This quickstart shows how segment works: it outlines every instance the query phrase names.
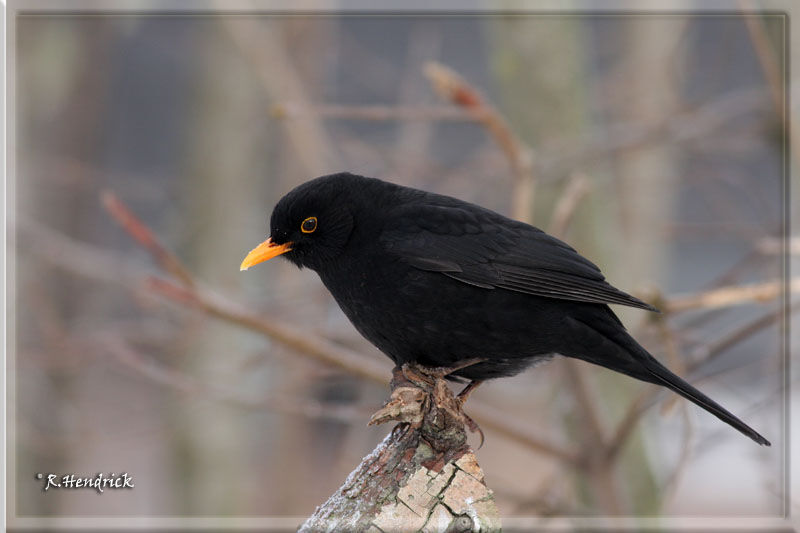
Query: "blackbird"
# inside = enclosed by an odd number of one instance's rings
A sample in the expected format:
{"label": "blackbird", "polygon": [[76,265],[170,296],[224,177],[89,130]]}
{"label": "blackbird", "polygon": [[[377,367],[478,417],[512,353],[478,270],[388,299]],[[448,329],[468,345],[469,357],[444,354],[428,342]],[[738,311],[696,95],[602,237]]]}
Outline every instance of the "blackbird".
{"label": "blackbird", "polygon": [[598,267],[563,242],[534,227],[461,200],[348,173],[339,173],[316,178],[293,189],[279,201],[271,216],[269,238],[249,253],[240,266],[243,270],[281,254],[295,265],[314,269],[357,330],[399,366],[411,362],[428,367],[459,367],[462,362],[479,358],[480,362],[455,370],[451,375],[471,381],[469,391],[483,380],[514,375],[555,355],[577,358],[675,391],[762,445],[771,445],[765,438],[713,400],[663,366],[632,338],[607,304],[620,304],[657,312],[656,308],[608,284]]}

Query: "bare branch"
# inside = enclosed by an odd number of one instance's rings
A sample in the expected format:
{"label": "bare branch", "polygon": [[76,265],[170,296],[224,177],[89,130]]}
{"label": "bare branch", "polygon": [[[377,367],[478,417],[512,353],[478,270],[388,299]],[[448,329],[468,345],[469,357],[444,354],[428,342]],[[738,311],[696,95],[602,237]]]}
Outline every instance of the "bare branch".
{"label": "bare branch", "polygon": [[800,255],[800,237],[793,237],[786,239],[771,237],[767,237],[760,240],[757,244],[757,249],[759,253],[766,255],[779,255],[784,253],[784,252],[790,255]]}
{"label": "bare branch", "polygon": [[[783,294],[784,286],[782,280],[774,280],[751,285],[729,286],[689,295],[678,295],[668,298],[661,311],[672,314],[695,309],[709,309],[754,303],[764,303],[774,300]],[[793,293],[800,292],[800,278],[796,278],[789,281],[789,291]]]}
{"label": "bare branch", "polygon": [[740,0],[740,4],[743,10],[751,12],[744,15],[744,21],[768,86],[776,113],[781,118],[784,114],[784,84],[780,66],[770,43],[765,25],[761,15],[751,13],[756,10],[749,0]]}
{"label": "bare branch", "polygon": [[[695,368],[702,365],[723,352],[749,337],[768,327],[782,318],[785,310],[781,308],[775,311],[766,314],[744,324],[711,343],[697,348],[693,351],[693,355],[697,358],[695,363],[690,367]],[[792,312],[800,306],[800,302],[795,302],[785,311]]]}
{"label": "bare branch", "polygon": [[132,369],[149,380],[187,394],[213,398],[240,407],[250,409],[268,409],[292,415],[302,416],[314,419],[325,419],[351,423],[362,420],[369,414],[356,408],[331,405],[305,399],[292,399],[279,394],[270,395],[262,398],[249,398],[234,390],[225,389],[215,385],[201,382],[182,373],[169,368],[142,354],[117,336],[104,335],[100,340],[101,346],[127,367]]}
{"label": "bare branch", "polygon": [[328,119],[358,120],[371,121],[444,121],[467,122],[481,122],[485,119],[478,114],[447,106],[401,106],[379,105],[346,105],[326,104],[313,106],[302,106],[292,102],[273,105],[271,110],[273,117],[281,119],[299,119],[311,117],[320,117]]}
{"label": "bare branch", "polygon": [[515,180],[512,213],[513,218],[529,223],[533,217],[533,204],[535,185],[535,176],[533,172],[533,150],[514,134],[504,117],[471,85],[452,69],[436,62],[428,62],[425,67],[425,72],[437,93],[444,99],[467,110],[488,130],[505,154],[511,165]]}
{"label": "bare branch", "polygon": [[379,358],[366,356],[338,345],[321,337],[310,334],[306,328],[299,328],[273,318],[264,319],[211,292],[201,288],[187,289],[164,279],[150,277],[147,281],[148,287],[155,292],[180,304],[199,309],[210,315],[245,328],[262,333],[272,339],[305,355],[310,356],[360,377],[379,383],[386,383],[392,367]]}
{"label": "bare branch", "polygon": [[193,277],[176,256],[162,245],[150,229],[119,200],[113,192],[107,191],[101,195],[101,203],[108,213],[122,226],[125,231],[150,253],[157,264],[188,287],[194,286]]}
{"label": "bare branch", "polygon": [[557,237],[563,238],[578,206],[583,199],[592,190],[592,185],[589,181],[587,176],[581,173],[573,173],[564,191],[558,200],[551,219],[548,232]]}

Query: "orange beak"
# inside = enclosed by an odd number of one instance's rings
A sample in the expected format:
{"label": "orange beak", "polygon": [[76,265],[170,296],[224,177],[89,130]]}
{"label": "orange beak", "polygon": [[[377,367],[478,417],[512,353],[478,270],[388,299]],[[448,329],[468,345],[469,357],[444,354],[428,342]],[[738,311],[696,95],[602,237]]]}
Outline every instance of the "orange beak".
{"label": "orange beak", "polygon": [[280,244],[273,243],[269,237],[268,239],[249,252],[243,261],[240,266],[240,271],[246,270],[252,266],[266,261],[291,250],[291,242]]}

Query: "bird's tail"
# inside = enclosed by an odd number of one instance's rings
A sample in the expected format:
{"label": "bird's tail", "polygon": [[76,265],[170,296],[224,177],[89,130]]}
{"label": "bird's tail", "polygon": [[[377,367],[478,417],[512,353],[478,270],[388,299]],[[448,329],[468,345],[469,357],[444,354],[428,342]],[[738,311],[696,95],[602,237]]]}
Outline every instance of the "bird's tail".
{"label": "bird's tail", "polygon": [[613,313],[606,307],[606,316],[595,315],[583,320],[576,318],[574,324],[578,329],[574,339],[582,339],[584,343],[568,355],[603,366],[641,380],[666,387],[701,407],[761,445],[770,446],[770,442],[757,432],[723,407],[662,365],[630,336]]}
{"label": "bird's tail", "polygon": [[665,386],[709,412],[761,445],[771,446],[770,442],[760,434],[726,409],[697,389],[670,371],[648,353],[640,362],[652,379],[647,379],[647,381]]}

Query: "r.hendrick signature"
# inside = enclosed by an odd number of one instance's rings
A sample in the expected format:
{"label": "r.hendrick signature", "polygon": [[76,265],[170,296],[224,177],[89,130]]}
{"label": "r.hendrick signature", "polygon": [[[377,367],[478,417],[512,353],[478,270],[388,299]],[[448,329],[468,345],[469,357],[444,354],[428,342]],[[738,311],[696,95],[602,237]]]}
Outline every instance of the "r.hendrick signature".
{"label": "r.hendrick signature", "polygon": [[[105,489],[111,489],[134,488],[133,479],[126,473],[105,475],[99,472],[95,477],[84,477],[74,474],[46,474],[46,478],[43,488],[44,493],[51,489],[74,489],[89,488],[93,489],[99,493],[103,493]],[[41,473],[37,473],[36,478],[40,480],[44,479],[45,475]]]}

